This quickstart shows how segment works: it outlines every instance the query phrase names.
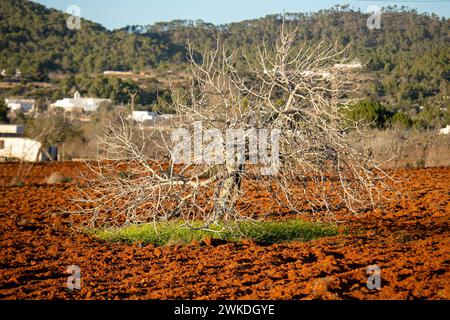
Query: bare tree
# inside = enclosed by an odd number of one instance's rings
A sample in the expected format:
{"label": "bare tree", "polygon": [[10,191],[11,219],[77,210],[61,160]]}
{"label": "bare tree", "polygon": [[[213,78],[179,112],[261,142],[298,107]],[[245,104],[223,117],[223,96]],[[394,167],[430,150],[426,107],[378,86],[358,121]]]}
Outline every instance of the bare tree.
{"label": "bare tree", "polygon": [[[299,46],[297,42],[297,30],[288,31],[283,22],[277,43],[263,43],[258,47],[256,59],[250,59],[246,52],[230,51],[218,40],[215,49],[205,52],[200,62],[195,56],[193,49],[189,47],[191,79],[189,89],[182,91],[172,86],[172,102],[178,118],[170,126],[140,127],[127,118],[111,125],[102,140],[104,151],[98,163],[90,163],[91,172],[81,190],[83,196],[79,203],[82,212],[91,214],[93,225],[105,225],[167,220],[173,218],[184,219],[188,224],[195,220],[203,220],[205,229],[218,222],[260,218],[274,210],[307,211],[330,215],[335,208],[346,208],[352,212],[378,204],[388,177],[358,143],[361,132],[358,124],[349,122],[345,115],[346,111],[354,102],[358,86],[355,76],[344,68],[346,49],[341,49],[335,44],[310,45],[306,42]],[[148,157],[149,148],[155,148],[155,132],[160,137],[158,145],[159,157]],[[237,70],[237,59],[244,59],[246,63],[245,71]],[[258,194],[272,200],[264,204],[258,203]]]}
{"label": "bare tree", "polygon": [[61,145],[68,140],[73,140],[82,137],[82,132],[80,126],[76,124],[76,122],[67,118],[62,111],[51,110],[40,114],[32,118],[27,119],[25,135],[41,143],[41,151],[50,160],[52,160],[52,156],[47,151],[49,147]]}

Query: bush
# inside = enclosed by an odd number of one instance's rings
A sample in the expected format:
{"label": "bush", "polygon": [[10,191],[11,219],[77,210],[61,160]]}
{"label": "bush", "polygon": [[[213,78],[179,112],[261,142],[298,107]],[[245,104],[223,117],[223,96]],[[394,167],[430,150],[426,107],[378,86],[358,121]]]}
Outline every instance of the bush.
{"label": "bush", "polygon": [[418,121],[421,121],[421,124],[424,128],[429,129],[434,129],[441,128],[445,122],[446,120],[444,115],[440,108],[435,106],[425,106],[421,112],[419,113],[417,117]]}
{"label": "bush", "polygon": [[403,128],[410,128],[413,124],[411,118],[404,113],[402,112],[401,112],[394,114],[394,115],[391,119],[391,123],[393,126],[397,126]]}
{"label": "bush", "polygon": [[65,177],[62,179],[62,183],[71,183],[73,180],[73,178],[71,177]]}
{"label": "bush", "polygon": [[428,129],[427,128],[427,124],[424,120],[420,119],[414,119],[413,124],[414,128],[420,130]]}
{"label": "bush", "polygon": [[419,159],[421,160],[417,160],[416,165],[417,168],[425,168],[425,165],[426,163],[424,159]]}
{"label": "bush", "polygon": [[384,127],[387,121],[390,117],[390,113],[378,102],[366,101],[362,101],[357,104],[348,112],[347,116],[349,120],[369,125],[372,127],[380,128]]}

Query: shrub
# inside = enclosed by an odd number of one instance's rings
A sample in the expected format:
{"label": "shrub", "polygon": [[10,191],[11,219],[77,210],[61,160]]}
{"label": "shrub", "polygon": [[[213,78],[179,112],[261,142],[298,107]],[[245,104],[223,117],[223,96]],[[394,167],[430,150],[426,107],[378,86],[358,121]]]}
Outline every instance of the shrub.
{"label": "shrub", "polygon": [[439,107],[433,106],[425,106],[422,111],[418,114],[417,119],[422,122],[421,123],[422,126],[427,129],[434,129],[442,127],[445,122],[445,118],[443,113],[440,109]]}
{"label": "shrub", "polygon": [[416,165],[418,168],[424,168],[426,163],[427,162],[423,159],[419,159],[421,160],[417,160]]}
{"label": "shrub", "polygon": [[381,128],[385,126],[386,122],[390,117],[390,114],[379,102],[365,101],[361,101],[354,106],[347,114],[348,119],[352,121],[358,122],[372,126],[372,127]]}
{"label": "shrub", "polygon": [[73,178],[71,177],[64,177],[61,182],[64,183],[71,183],[73,180]]}
{"label": "shrub", "polygon": [[391,119],[391,124],[394,126],[398,126],[402,128],[409,128],[411,127],[413,123],[410,117],[406,115],[406,114],[402,112],[397,112],[399,113],[395,113],[393,117]]}

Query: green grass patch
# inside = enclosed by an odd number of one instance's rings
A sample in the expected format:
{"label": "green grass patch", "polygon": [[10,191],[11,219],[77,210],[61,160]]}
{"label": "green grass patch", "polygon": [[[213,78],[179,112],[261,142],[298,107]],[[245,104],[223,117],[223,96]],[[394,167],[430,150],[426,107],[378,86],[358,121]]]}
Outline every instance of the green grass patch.
{"label": "green grass patch", "polygon": [[[269,244],[286,242],[291,241],[299,241],[306,242],[320,237],[333,236],[338,234],[338,230],[331,225],[307,222],[297,219],[289,219],[291,220],[274,221],[242,222],[231,225],[230,224],[213,226],[208,230],[195,230],[189,227],[183,222],[175,221],[126,226],[121,228],[103,229],[91,230],[93,236],[103,241],[132,243],[137,242],[151,244],[158,246],[174,244],[185,244],[194,241],[201,241],[208,238],[225,240],[226,241],[240,241],[243,239],[248,239],[256,242]],[[195,223],[190,227],[200,228],[202,223]]]}

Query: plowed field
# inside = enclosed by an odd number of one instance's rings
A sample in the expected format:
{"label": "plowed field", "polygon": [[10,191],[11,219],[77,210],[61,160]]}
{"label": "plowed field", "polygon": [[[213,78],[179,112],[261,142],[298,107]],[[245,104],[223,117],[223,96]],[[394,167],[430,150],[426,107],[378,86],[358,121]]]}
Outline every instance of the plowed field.
{"label": "plowed field", "polygon": [[[209,241],[181,246],[158,248],[151,245],[104,243],[95,240],[71,227],[71,217],[63,212],[71,210],[70,198],[74,196],[77,171],[83,167],[80,163],[60,163],[56,164],[38,164],[26,170],[18,164],[0,164],[0,299],[450,299],[450,168],[406,169],[395,172],[402,180],[400,188],[403,194],[399,200],[388,204],[383,210],[379,209],[353,217],[336,213],[346,231],[334,237],[324,238],[307,243],[294,242],[274,245],[259,245],[251,242],[235,243],[217,243]],[[71,264],[81,267],[81,290],[69,291],[66,285],[68,275],[66,271]],[[381,290],[369,290],[366,285],[368,277],[367,268],[375,264],[381,268]],[[61,176],[74,178],[70,183],[46,184],[47,178],[54,172],[60,172]]]}

